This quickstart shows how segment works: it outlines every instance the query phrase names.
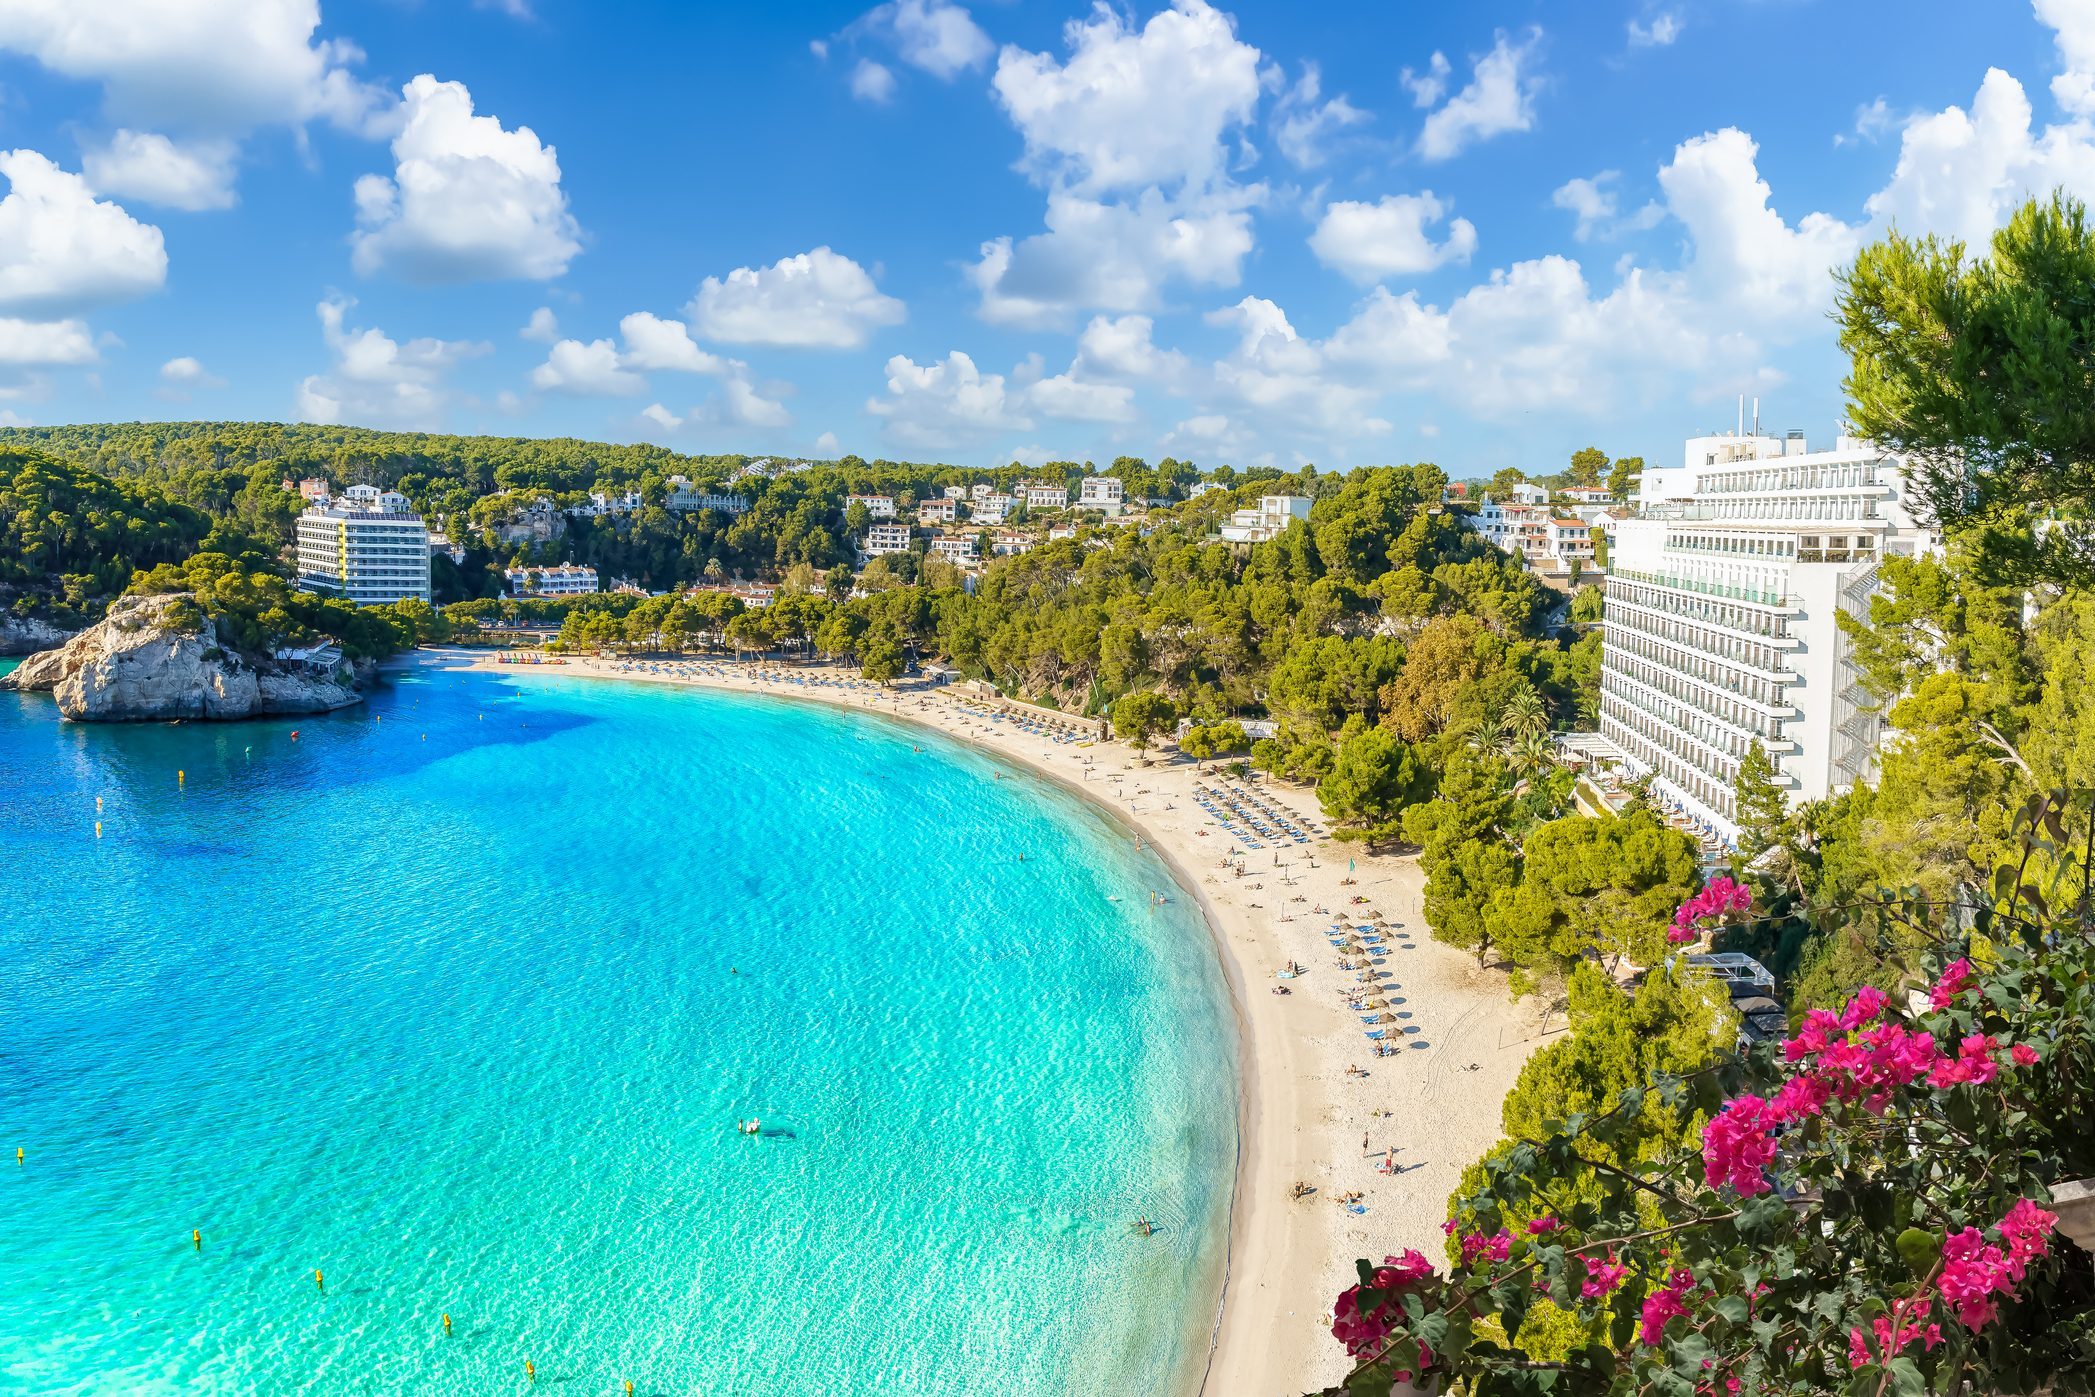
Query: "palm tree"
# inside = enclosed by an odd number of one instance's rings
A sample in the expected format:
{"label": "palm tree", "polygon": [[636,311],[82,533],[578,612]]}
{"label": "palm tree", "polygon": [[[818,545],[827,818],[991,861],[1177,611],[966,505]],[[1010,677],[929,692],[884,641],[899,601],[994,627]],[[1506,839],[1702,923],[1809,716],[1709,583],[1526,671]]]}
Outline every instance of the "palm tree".
{"label": "palm tree", "polygon": [[1509,739],[1509,752],[1513,743],[1533,735],[1547,734],[1551,725],[1547,707],[1541,697],[1531,685],[1523,683],[1508,697],[1500,719],[1500,727]]}
{"label": "palm tree", "polygon": [[1508,746],[1506,754],[1511,772],[1520,780],[1533,780],[1553,769],[1556,764],[1555,748],[1546,732],[1526,732],[1515,737]]}

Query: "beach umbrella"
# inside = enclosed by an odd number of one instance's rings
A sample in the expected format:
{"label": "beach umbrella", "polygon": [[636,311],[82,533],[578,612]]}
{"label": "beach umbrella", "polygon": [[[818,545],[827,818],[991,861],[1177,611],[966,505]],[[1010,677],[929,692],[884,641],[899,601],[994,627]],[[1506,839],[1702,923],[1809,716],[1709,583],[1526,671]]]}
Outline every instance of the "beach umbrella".
{"label": "beach umbrella", "polygon": [[1376,1009],[1386,1009],[1390,1007],[1390,1003],[1386,998],[1377,998],[1370,999],[1365,1001],[1365,1007]]}
{"label": "beach umbrella", "polygon": [[1394,1023],[1399,1021],[1398,1016],[1390,1012],[1386,1012],[1377,1016],[1375,1021],[1379,1023]]}

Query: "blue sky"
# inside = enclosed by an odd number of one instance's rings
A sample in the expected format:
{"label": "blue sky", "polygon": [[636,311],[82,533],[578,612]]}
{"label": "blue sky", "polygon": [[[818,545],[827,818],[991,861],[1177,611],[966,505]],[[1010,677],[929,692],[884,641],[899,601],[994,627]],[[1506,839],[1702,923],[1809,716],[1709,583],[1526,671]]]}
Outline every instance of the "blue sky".
{"label": "blue sky", "polygon": [[2095,0],[1586,0],[1570,3],[1099,6],[899,0],[882,6],[589,3],[556,0],[0,0],[0,411],[11,422],[208,417],[662,441],[682,449],[933,459],[965,463],[1176,455],[1214,466],[1436,460],[1457,476],[1556,467],[1579,445],[1670,459],[1685,435],[1732,421],[1738,394],[1759,395],[1766,424],[1829,437],[1841,410],[1829,271],[1887,225],[1981,239],[2027,191],[2095,189]]}

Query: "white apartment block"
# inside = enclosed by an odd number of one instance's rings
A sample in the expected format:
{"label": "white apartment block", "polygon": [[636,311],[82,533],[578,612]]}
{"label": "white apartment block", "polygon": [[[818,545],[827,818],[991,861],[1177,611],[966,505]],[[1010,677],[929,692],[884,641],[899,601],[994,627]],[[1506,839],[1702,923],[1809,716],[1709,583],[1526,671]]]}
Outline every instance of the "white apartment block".
{"label": "white apartment block", "polygon": [[1522,558],[1535,566],[1541,566],[1548,557],[1550,512],[1541,505],[1504,503],[1496,500],[1487,500],[1470,520],[1470,527],[1499,548]]}
{"label": "white apartment block", "polygon": [[1583,569],[1592,563],[1594,554],[1589,523],[1584,518],[1558,512],[1544,505],[1503,503],[1489,499],[1466,522],[1475,531],[1500,548],[1523,559],[1532,569],[1567,572],[1575,559]]}
{"label": "white apartment block", "polygon": [[939,534],[929,539],[929,551],[951,562],[958,563],[972,562],[976,557],[976,542],[973,537]]}
{"label": "white apartment block", "polygon": [[1659,800],[1723,842],[1736,841],[1734,788],[1740,760],[1756,741],[1774,761],[1791,803],[1834,795],[1872,774],[1881,728],[1837,622],[1839,613],[1865,616],[1883,556],[1924,554],[1939,545],[1909,505],[1900,461],[1868,443],[1843,437],[1833,451],[1808,452],[1801,432],[1783,439],[1739,433],[1689,440],[1682,468],[1646,471],[1637,516],[1619,521],[1612,532],[1600,699],[1600,736],[1634,775],[1648,775]]}
{"label": "white apartment block", "polygon": [[907,552],[910,546],[912,532],[909,525],[897,523],[881,523],[869,525],[861,550],[867,558]]}
{"label": "white apartment block", "polygon": [[1125,503],[1123,482],[1113,477],[1092,476],[1084,478],[1080,485],[1077,508],[1098,511],[1109,517],[1116,517],[1122,512]]}
{"label": "white apartment block", "polygon": [[1594,565],[1594,547],[1592,539],[1592,525],[1579,517],[1563,517],[1552,514],[1548,521],[1546,540],[1550,558],[1557,568],[1568,571],[1575,562],[1584,571]]}
{"label": "white apartment block", "polygon": [[925,525],[953,522],[958,519],[958,506],[954,499],[945,497],[922,500],[918,510],[918,522]]}
{"label": "white apartment block", "polygon": [[975,497],[970,504],[970,515],[973,520],[986,524],[1001,524],[1017,507],[1017,499],[1013,494],[991,491]]}
{"label": "white apartment block", "polygon": [[541,567],[513,567],[504,570],[508,589],[515,595],[555,596],[593,594],[599,590],[597,571],[589,565],[562,565]]}
{"label": "white apartment block", "polygon": [[296,545],[299,588],[334,593],[360,605],[382,604],[409,598],[431,600],[429,535],[421,517],[413,512],[405,496],[366,485],[351,486],[339,501],[317,503],[304,510],[297,520]]}
{"label": "white apartment block", "polygon": [[964,485],[949,485],[942,488],[944,498],[954,501],[966,501],[969,497],[969,488]]}
{"label": "white apartment block", "polygon": [[1548,503],[1549,492],[1546,488],[1526,482],[1517,482],[1512,485],[1510,492],[1513,502],[1520,504],[1541,505]]}
{"label": "white apartment block", "polygon": [[689,512],[710,509],[731,514],[741,514],[749,508],[748,501],[741,496],[702,490],[680,474],[668,479],[665,506],[672,511]]}
{"label": "white apartment block", "polygon": [[1307,497],[1272,495],[1262,496],[1257,508],[1236,510],[1220,528],[1220,536],[1227,541],[1237,543],[1263,543],[1275,538],[1295,521],[1308,519],[1313,501]]}
{"label": "white apartment block", "polygon": [[895,515],[895,501],[890,495],[854,495],[847,496],[846,509],[851,504],[856,503],[864,506],[869,517],[875,520],[883,520],[892,519]]}
{"label": "white apartment block", "polygon": [[1029,508],[1040,508],[1059,509],[1068,505],[1068,491],[1065,485],[1036,482],[1025,482],[1018,487],[1018,495]]}
{"label": "white apartment block", "polygon": [[1026,534],[1010,531],[1001,531],[994,536],[992,543],[992,552],[998,556],[1007,556],[1028,551],[1034,544]]}
{"label": "white apartment block", "polygon": [[993,484],[985,482],[977,482],[968,487],[969,498],[976,500],[981,500],[994,493],[996,488]]}
{"label": "white apartment block", "polygon": [[644,506],[644,500],[639,491],[627,491],[615,494],[603,491],[591,491],[589,495],[590,505],[570,511],[579,514],[598,517],[636,512]]}

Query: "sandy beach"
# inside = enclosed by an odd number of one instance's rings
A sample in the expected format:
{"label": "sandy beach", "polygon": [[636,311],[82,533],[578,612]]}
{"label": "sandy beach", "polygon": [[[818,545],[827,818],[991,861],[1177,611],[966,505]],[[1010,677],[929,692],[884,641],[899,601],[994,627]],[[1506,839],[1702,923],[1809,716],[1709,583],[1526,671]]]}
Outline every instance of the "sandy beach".
{"label": "sandy beach", "polygon": [[[1315,1390],[1343,1376],[1347,1359],[1327,1330],[1331,1301],[1353,1278],[1354,1260],[1414,1247],[1439,1260],[1447,1199],[1462,1173],[1499,1135],[1499,1104],[1529,1053],[1544,1039],[1536,1011],[1508,1002],[1502,977],[1430,939],[1421,912],[1423,875],[1412,857],[1372,857],[1317,834],[1310,843],[1249,849],[1201,807],[1195,787],[1217,792],[1222,776],[1183,758],[1165,761],[1115,742],[1055,743],[986,716],[989,706],[949,688],[873,689],[784,678],[843,680],[847,670],[734,666],[723,661],[628,661],[572,657],[548,670],[500,664],[487,652],[437,651],[438,662],[511,674],[689,684],[830,703],[923,724],[1078,791],[1117,814],[1169,862],[1206,913],[1235,1002],[1241,1057],[1240,1143],[1226,1280],[1202,1392],[1205,1397],[1273,1397]],[[1249,789],[1305,830],[1325,829],[1312,792],[1260,778]],[[1333,923],[1387,926],[1383,951],[1345,968],[1328,935]],[[1377,1057],[1361,1012],[1348,1007],[1372,967],[1393,1019],[1374,1026],[1397,1051]],[[1052,720],[1060,716],[1014,704],[1013,710]],[[1277,977],[1292,961],[1303,973]]]}

